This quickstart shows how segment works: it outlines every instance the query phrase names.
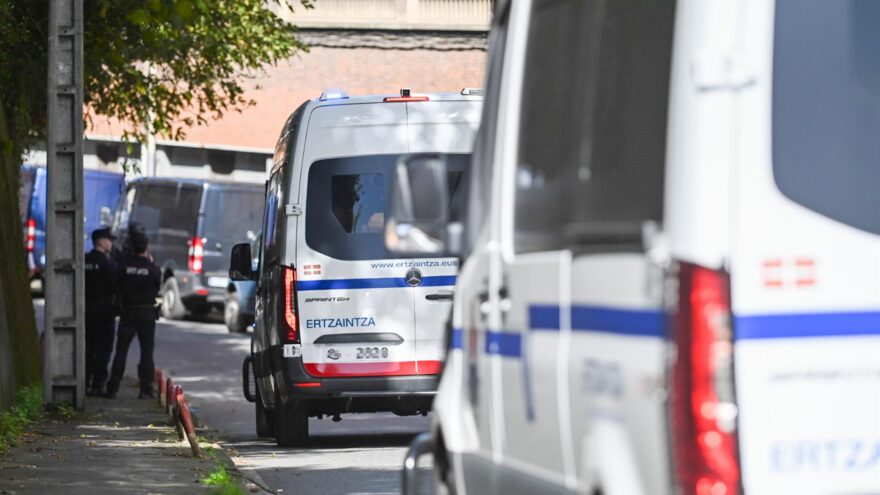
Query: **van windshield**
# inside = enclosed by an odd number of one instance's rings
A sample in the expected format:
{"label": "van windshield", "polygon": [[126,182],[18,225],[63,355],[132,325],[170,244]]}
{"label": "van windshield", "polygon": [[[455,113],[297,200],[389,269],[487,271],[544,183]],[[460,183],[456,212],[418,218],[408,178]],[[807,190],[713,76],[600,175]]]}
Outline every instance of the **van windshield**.
{"label": "van windshield", "polygon": [[[384,229],[388,211],[395,165],[402,155],[372,155],[366,156],[326,159],[314,162],[309,170],[306,206],[306,242],[312,249],[334,258],[348,260],[387,259],[396,257],[387,251],[384,240]],[[470,160],[470,154],[447,154],[446,158],[449,172],[450,213],[454,218],[462,214],[467,189],[465,172]]]}
{"label": "van windshield", "polygon": [[203,229],[202,235],[211,240],[231,242],[245,242],[249,240],[247,233],[259,231],[261,221],[264,196],[262,188],[256,188],[252,190],[217,187],[210,187],[208,191],[204,206]]}
{"label": "van windshield", "polygon": [[827,1],[823,0],[777,0],[776,6],[774,51],[772,121],[773,143],[772,157],[775,180],[781,192],[794,201],[825,216],[871,233],[880,234],[880,121],[880,28],[880,2],[856,0]]}

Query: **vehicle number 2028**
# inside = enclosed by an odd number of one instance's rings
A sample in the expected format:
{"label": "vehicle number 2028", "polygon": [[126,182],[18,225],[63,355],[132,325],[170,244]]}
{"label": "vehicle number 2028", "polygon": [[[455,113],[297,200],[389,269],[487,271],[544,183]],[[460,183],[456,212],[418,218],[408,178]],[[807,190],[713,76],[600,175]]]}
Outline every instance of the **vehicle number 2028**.
{"label": "vehicle number 2028", "polygon": [[389,353],[387,347],[358,347],[357,350],[356,359],[374,359],[387,358]]}

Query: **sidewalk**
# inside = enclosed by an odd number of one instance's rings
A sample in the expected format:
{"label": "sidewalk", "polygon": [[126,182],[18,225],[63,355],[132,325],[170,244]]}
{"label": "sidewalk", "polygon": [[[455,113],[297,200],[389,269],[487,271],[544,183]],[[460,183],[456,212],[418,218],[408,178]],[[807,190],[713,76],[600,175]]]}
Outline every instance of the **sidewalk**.
{"label": "sidewalk", "polygon": [[[0,494],[39,494],[62,493],[66,495],[87,494],[184,494],[217,492],[218,488],[203,485],[200,480],[215,472],[219,465],[232,466],[223,449],[214,443],[201,438],[202,459],[192,458],[188,441],[178,441],[177,434],[156,400],[137,400],[138,390],[133,380],[126,380],[117,399],[88,398],[84,412],[66,416],[58,413],[49,414],[31,426],[18,445],[0,457]],[[236,487],[228,486],[224,493],[236,493]],[[233,479],[238,488],[244,485],[237,479]],[[200,437],[207,433],[199,430]]]}

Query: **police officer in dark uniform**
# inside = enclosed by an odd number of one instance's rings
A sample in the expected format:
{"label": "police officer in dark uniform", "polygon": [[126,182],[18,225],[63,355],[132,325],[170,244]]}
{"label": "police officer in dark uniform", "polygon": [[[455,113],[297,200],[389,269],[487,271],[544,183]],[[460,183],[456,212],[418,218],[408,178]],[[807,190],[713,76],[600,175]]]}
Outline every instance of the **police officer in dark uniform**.
{"label": "police officer in dark uniform", "polygon": [[93,231],[92,236],[93,249],[85,255],[86,343],[86,373],[87,395],[105,395],[104,389],[108,376],[107,368],[113,350],[116,310],[116,264],[109,255],[112,248],[112,242],[115,238],[108,227]]}
{"label": "police officer in dark uniform", "polygon": [[141,353],[138,373],[140,384],[139,398],[153,397],[153,384],[154,366],[153,357],[156,319],[157,315],[156,301],[161,281],[161,273],[159,267],[154,264],[148,251],[148,239],[142,232],[135,232],[130,237],[131,252],[127,254],[117,269],[117,278],[118,294],[121,311],[117,342],[110,380],[107,387],[107,395],[112,398],[116,397],[125,370],[128,349],[135,335],[138,337]]}

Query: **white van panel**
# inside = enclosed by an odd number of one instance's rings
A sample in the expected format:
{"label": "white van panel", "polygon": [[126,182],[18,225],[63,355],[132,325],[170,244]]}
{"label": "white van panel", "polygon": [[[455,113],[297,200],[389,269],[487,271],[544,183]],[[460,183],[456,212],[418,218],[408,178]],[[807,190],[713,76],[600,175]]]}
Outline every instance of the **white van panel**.
{"label": "white van panel", "polygon": [[407,103],[408,121],[408,129],[410,152],[430,152],[440,150],[450,153],[468,153],[472,150],[475,133],[480,121],[481,103],[473,101],[430,101],[428,102]]}
{"label": "white van panel", "polygon": [[408,140],[406,126],[406,107],[402,104],[366,103],[368,104],[351,104],[335,106],[322,106],[313,110],[304,124],[307,128],[302,158],[303,170],[303,178],[307,177],[308,168],[312,162],[319,158],[375,154],[404,153],[408,152]]}
{"label": "white van panel", "polygon": [[661,273],[640,254],[603,254],[574,257],[571,271],[571,334],[569,366],[571,420],[576,462],[584,490],[597,480],[603,480],[607,490],[617,486],[622,490],[614,493],[661,493],[670,484],[663,389],[665,376],[665,318],[661,310],[662,295],[647,283]]}
{"label": "white van panel", "polygon": [[726,53],[731,53],[736,43],[737,23],[731,21],[737,18],[738,2],[707,2],[703,0],[678,1],[671,80],[666,168],[665,217],[664,226],[670,249],[676,259],[689,261],[708,267],[721,267],[729,248],[729,180],[730,155],[733,151],[731,119],[734,100],[731,92],[701,88],[696,72],[710,72],[713,64]]}

